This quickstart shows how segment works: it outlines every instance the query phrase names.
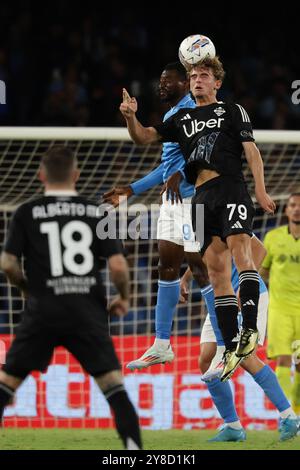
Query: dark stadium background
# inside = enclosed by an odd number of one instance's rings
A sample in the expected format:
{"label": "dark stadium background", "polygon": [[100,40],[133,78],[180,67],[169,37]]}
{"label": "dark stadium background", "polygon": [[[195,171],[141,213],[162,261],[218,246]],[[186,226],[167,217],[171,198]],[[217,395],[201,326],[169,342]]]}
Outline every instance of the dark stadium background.
{"label": "dark stadium background", "polygon": [[298,129],[300,124],[300,105],[294,105],[291,100],[292,91],[291,83],[300,78],[298,28],[295,7],[289,2],[278,7],[269,3],[264,4],[265,14],[261,12],[262,5],[257,3],[241,2],[206,3],[202,2],[102,2],[74,2],[63,0],[40,2],[2,0],[0,6],[0,78],[7,84],[7,105],[0,105],[0,125],[117,126],[124,125],[118,109],[121,91],[124,85],[139,98],[140,110],[139,116],[146,123],[158,122],[162,112],[155,94],[158,78],[164,64],[177,59],[177,50],[180,42],[187,35],[199,32],[208,35],[213,40],[224,63],[227,75],[220,98],[235,100],[245,107],[252,119],[255,128],[276,129]]}

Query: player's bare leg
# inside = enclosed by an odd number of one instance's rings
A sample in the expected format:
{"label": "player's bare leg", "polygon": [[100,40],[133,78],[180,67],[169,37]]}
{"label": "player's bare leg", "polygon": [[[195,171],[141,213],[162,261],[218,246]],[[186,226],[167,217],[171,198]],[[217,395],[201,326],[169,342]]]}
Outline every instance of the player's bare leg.
{"label": "player's bare leg", "polygon": [[0,428],[2,424],[2,419],[5,406],[11,403],[14,397],[14,394],[18,387],[20,386],[24,379],[21,379],[8,374],[0,369]]}
{"label": "player's bare leg", "polygon": [[[207,386],[215,405],[224,421],[224,424],[219,431],[216,436],[209,440],[211,442],[241,442],[246,440],[246,433],[242,426],[237,413],[234,402],[234,398],[229,383],[221,383],[218,377],[206,382]],[[206,375],[216,358],[217,344],[216,342],[205,342],[201,344],[199,360],[199,367],[204,376]]]}

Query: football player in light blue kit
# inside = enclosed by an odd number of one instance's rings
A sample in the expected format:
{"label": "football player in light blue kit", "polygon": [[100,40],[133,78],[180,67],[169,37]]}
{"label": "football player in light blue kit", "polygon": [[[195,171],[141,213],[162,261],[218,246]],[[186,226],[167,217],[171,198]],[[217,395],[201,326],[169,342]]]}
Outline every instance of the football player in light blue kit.
{"label": "football player in light blue kit", "polygon": [[[235,406],[231,388],[228,382],[221,382],[219,378],[223,369],[222,357],[225,350],[223,338],[218,325],[215,309],[213,287],[209,284],[200,290],[206,304],[208,313],[201,332],[201,351],[199,361],[200,368],[203,373],[202,379],[206,384],[215,405],[224,421],[224,425],[219,432],[211,441],[245,441],[246,433],[241,424]],[[298,425],[297,418],[282,390],[275,374],[271,368],[263,363],[255,353],[243,361],[240,365],[251,374],[254,380],[261,388],[280,413],[280,440],[287,440],[297,435]],[[259,344],[263,346],[266,332],[268,301],[268,290],[260,277],[260,295],[258,307],[258,319],[257,323],[259,334]],[[252,251],[255,264],[259,266],[266,253],[262,243],[253,235],[252,240]],[[187,285],[191,277],[191,273],[187,270],[181,282],[181,302],[185,299],[188,289]],[[232,267],[232,284],[235,294],[239,288],[238,272],[233,262]],[[240,324],[243,318],[239,315]]]}
{"label": "football player in light blue kit", "polygon": [[[155,312],[155,324],[156,338],[154,344],[139,358],[129,363],[127,367],[131,369],[141,369],[159,363],[172,362],[174,355],[170,342],[171,330],[174,313],[179,300],[180,290],[180,268],[185,257],[200,287],[206,284],[206,274],[204,280],[201,273],[206,272],[200,253],[200,244],[195,241],[191,220],[190,209],[190,200],[194,193],[194,187],[186,182],[184,173],[182,173],[184,177],[180,185],[181,200],[172,201],[172,194],[167,201],[167,195],[164,193],[158,221],[157,234],[159,253],[159,275],[157,301]],[[162,184],[175,172],[182,171],[185,165],[184,158],[177,143],[168,142],[163,144],[161,163],[158,167],[141,179],[127,186],[114,188],[104,195],[104,201],[117,206],[119,202],[119,197],[138,195],[157,185]],[[184,67],[178,62],[166,65],[161,75],[159,86],[159,97],[171,107],[164,117],[164,121],[181,108],[195,108],[195,103],[189,94],[189,82]],[[123,100],[131,99],[124,89]]]}

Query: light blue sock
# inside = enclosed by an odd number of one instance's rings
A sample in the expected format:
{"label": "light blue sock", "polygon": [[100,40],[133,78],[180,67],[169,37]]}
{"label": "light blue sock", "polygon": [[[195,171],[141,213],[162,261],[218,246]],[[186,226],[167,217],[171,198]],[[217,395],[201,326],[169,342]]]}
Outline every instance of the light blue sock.
{"label": "light blue sock", "polygon": [[225,423],[231,423],[239,420],[234,403],[233,397],[231,389],[229,382],[222,382],[217,378],[213,380],[206,383],[207,386],[216,407]]}
{"label": "light blue sock", "polygon": [[253,375],[255,381],[263,390],[266,395],[278,410],[281,412],[285,410],[291,406],[280,386],[277,378],[275,374],[271,368],[266,364],[260,371]]}
{"label": "light blue sock", "polygon": [[213,289],[211,285],[209,285],[201,289],[201,293],[203,298],[204,298],[210,319],[216,338],[218,347],[219,346],[224,346],[224,343],[222,335],[218,325],[215,309],[215,302],[214,293]]}
{"label": "light blue sock", "polygon": [[161,339],[170,339],[172,326],[173,317],[177,304],[179,300],[180,292],[180,279],[173,281],[166,281],[158,280],[158,287],[157,302],[155,312],[155,322],[156,338]]}

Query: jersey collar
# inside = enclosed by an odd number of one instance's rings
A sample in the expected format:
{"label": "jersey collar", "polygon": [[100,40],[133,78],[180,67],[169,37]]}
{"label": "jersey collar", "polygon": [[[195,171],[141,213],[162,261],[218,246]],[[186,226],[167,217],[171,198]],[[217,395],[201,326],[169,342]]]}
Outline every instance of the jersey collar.
{"label": "jersey collar", "polygon": [[76,191],[72,190],[48,190],[50,191],[45,191],[44,195],[47,196],[77,196],[78,194]]}

